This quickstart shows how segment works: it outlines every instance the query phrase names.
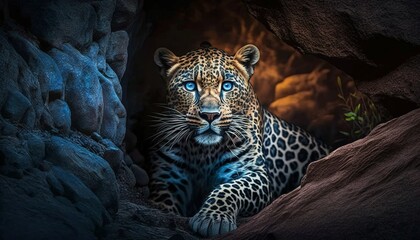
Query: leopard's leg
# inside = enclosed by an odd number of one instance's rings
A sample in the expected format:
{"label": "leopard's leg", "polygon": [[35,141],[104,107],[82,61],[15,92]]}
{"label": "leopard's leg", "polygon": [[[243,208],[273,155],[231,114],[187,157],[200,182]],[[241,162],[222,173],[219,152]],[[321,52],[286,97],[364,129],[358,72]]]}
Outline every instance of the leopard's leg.
{"label": "leopard's leg", "polygon": [[187,211],[187,207],[188,200],[191,196],[191,184],[186,174],[184,174],[182,169],[174,165],[169,163],[164,159],[157,157],[152,157],[153,165],[151,172],[151,180],[149,185],[150,187],[151,193],[149,198],[154,205],[163,210],[166,211],[185,216]]}
{"label": "leopard's leg", "polygon": [[[190,219],[189,223],[193,230],[204,236],[213,236],[226,233],[237,228],[236,219],[238,215],[248,215],[255,214],[268,204],[271,199],[269,191],[269,183],[267,174],[265,170],[262,166],[258,166],[250,167],[248,164],[245,171],[234,169],[238,174],[233,174],[232,176],[240,176],[237,178],[232,178],[221,184],[215,189],[210,194],[205,201],[198,213]],[[262,162],[262,156],[259,161]]]}

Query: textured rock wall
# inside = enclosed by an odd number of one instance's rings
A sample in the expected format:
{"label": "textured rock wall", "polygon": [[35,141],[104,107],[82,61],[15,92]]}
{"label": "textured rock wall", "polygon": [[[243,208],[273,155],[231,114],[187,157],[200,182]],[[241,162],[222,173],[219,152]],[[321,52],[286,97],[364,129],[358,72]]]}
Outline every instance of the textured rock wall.
{"label": "textured rock wall", "polygon": [[309,165],[307,174],[302,181],[301,187],[287,194],[281,196],[270,205],[230,235],[224,236],[218,239],[395,239],[418,239],[420,235],[420,207],[419,203],[420,199],[420,153],[419,149],[420,135],[420,110],[418,109],[403,116],[377,126],[367,137],[337,149],[327,157]]}
{"label": "textured rock wall", "polygon": [[[119,205],[120,191],[116,176],[122,166],[126,168],[123,152],[120,148],[125,135],[126,111],[122,103],[122,88],[120,81],[126,68],[129,37],[126,31],[135,15],[138,4],[137,0],[106,0],[100,1],[58,0],[20,0],[16,1],[1,1],[0,50],[0,229],[0,239],[94,239],[101,236],[103,226],[112,222]],[[129,173],[136,179],[132,170],[128,169]]]}
{"label": "textured rock wall", "polygon": [[374,98],[394,116],[399,116],[420,106],[420,87],[418,61],[420,50],[420,16],[418,12],[420,8],[420,2],[415,0],[404,0],[396,2],[391,0],[358,1],[317,1],[305,0],[301,1],[285,0],[245,0],[250,13],[281,39],[302,52],[320,57],[340,68],[356,80],[358,89]]}
{"label": "textured rock wall", "polygon": [[[124,21],[117,16],[126,14],[133,15],[135,9],[116,9],[116,0],[96,1],[37,1],[9,1],[5,9],[10,14],[3,25],[0,36],[2,56],[8,56],[2,58],[2,78],[8,78],[3,80],[2,95],[5,99],[0,106],[2,110],[3,117],[15,123],[21,123],[31,128],[55,129],[66,134],[70,129],[79,131],[89,135],[95,132],[106,138],[110,139],[117,145],[121,144],[125,134],[126,112],[121,102],[122,93],[119,81],[124,73],[127,60],[128,35],[124,30],[128,24],[129,18]],[[117,12],[115,21],[113,15],[116,10]]]}

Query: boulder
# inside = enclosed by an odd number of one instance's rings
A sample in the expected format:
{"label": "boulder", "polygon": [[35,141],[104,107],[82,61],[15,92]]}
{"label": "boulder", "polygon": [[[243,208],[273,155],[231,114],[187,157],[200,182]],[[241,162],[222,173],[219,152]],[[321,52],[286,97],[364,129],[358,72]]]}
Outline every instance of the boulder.
{"label": "boulder", "polygon": [[5,136],[0,136],[0,174],[10,177],[20,179],[23,177],[23,172],[35,167],[37,163],[37,158],[32,158],[29,154],[28,147],[23,144],[19,139],[15,137]]}
{"label": "boulder", "polygon": [[8,92],[6,102],[3,107],[1,113],[4,117],[15,123],[27,123],[33,127],[35,119],[35,113],[31,103],[28,98],[25,97],[20,91],[16,90],[12,90]]}
{"label": "boulder", "polygon": [[20,134],[20,137],[23,141],[24,139],[23,144],[25,144],[28,150],[29,155],[32,159],[32,161],[38,163],[35,165],[39,165],[39,164],[45,157],[45,144],[43,139],[39,134],[35,133],[27,132],[23,132],[25,133]]}
{"label": "boulder", "polygon": [[17,31],[8,32],[8,36],[12,45],[14,46],[17,52],[26,62],[30,70],[39,83],[40,89],[44,103],[48,101],[50,94],[52,100],[63,97],[63,81],[57,66],[50,56],[44,52],[40,50],[38,46],[34,42],[23,36]]}
{"label": "boulder", "polygon": [[112,33],[109,41],[108,48],[106,53],[106,57],[107,61],[113,70],[114,70],[120,80],[122,78],[126,68],[128,56],[127,49],[129,41],[129,37],[127,31],[117,31]]}
{"label": "boulder", "polygon": [[112,21],[112,28],[114,31],[117,30],[124,30],[127,28],[134,18],[138,7],[139,6],[143,5],[144,1],[142,0],[117,0],[116,3],[116,7]]}
{"label": "boulder", "polygon": [[132,164],[130,168],[134,175],[136,179],[136,185],[143,187],[143,186],[147,186],[149,182],[149,178],[147,172],[143,169],[137,165],[133,164]]}
{"label": "boulder", "polygon": [[[104,75],[100,74],[99,77],[102,88],[102,92],[104,103],[103,117],[101,126],[100,131],[101,136],[111,139],[115,144],[120,145],[124,139],[126,122],[126,112],[125,108],[121,102],[121,87],[115,74],[111,75]],[[116,90],[115,86],[117,86],[118,93]],[[110,68],[109,71],[113,71]],[[113,76],[115,78],[109,78]]]}
{"label": "boulder", "polygon": [[16,10],[17,14],[16,18],[21,19],[26,19],[29,30],[42,41],[53,47],[61,47],[62,44],[69,43],[77,48],[81,48],[87,46],[92,42],[94,29],[96,22],[96,15],[95,10],[91,3],[94,1],[66,0],[19,0],[17,1],[9,1],[10,7]]}
{"label": "boulder", "polygon": [[44,109],[42,97],[39,83],[30,70],[28,66],[21,56],[19,55],[9,43],[2,32],[0,32],[0,59],[0,70],[2,73],[0,76],[0,108],[7,108],[2,110],[2,115],[4,114],[13,121],[17,121],[24,124],[31,128],[37,125]]}
{"label": "boulder", "polygon": [[176,239],[192,240],[199,239],[187,231],[187,220],[186,218],[171,214],[166,214],[159,210],[139,205],[126,201],[121,201],[120,208],[114,222],[104,227],[104,240],[119,239],[147,239],[152,240],[169,239],[170,237],[175,235],[180,237]]}
{"label": "boulder", "polygon": [[420,139],[420,108],[405,115],[378,126],[366,137],[337,149],[328,156],[309,165],[307,172],[299,188],[278,198],[274,202],[235,231],[218,239],[418,239],[420,235],[420,207],[419,203],[420,199],[420,152],[418,146]]}
{"label": "boulder", "polygon": [[101,125],[103,112],[103,104],[102,89],[98,77],[98,71],[95,63],[90,58],[83,55],[76,49],[72,46],[68,44],[64,44],[61,50],[54,48],[49,52],[50,56],[54,59],[60,70],[65,83],[65,100],[69,106],[71,111],[72,125],[74,127],[78,130],[86,134],[90,134],[93,132],[98,131]]}
{"label": "boulder", "polygon": [[65,101],[58,99],[48,103],[48,108],[54,123],[54,127],[55,127],[60,131],[64,133],[68,133],[70,131],[71,123],[71,112],[69,107]]}
{"label": "boulder", "polygon": [[[391,0],[382,1],[376,0],[366,2],[361,0],[351,2],[342,0],[313,1],[273,0],[269,1],[257,0],[245,0],[249,12],[286,43],[306,54],[310,54],[323,58],[352,76],[360,85],[360,90],[369,95],[380,97],[380,103],[388,109],[392,115],[397,116],[420,106],[420,86],[418,68],[415,62],[419,62],[416,55],[420,54],[420,16],[417,11],[420,7],[420,2],[415,0],[403,0],[396,3]],[[390,108],[387,103],[396,100],[409,106],[402,111],[394,105]],[[367,85],[365,89],[364,85],[365,81]],[[407,94],[408,89],[412,89]]]}
{"label": "boulder", "polygon": [[0,174],[0,204],[2,207],[0,214],[0,239],[44,239],[48,240],[59,239],[97,239],[95,233],[108,219],[104,217],[108,215],[97,197],[76,177],[72,174],[58,167],[54,167],[50,172],[44,172],[34,169],[21,179],[10,178]]}
{"label": "boulder", "polygon": [[46,159],[56,165],[72,173],[76,176],[93,192],[94,192],[106,209],[112,213],[116,212],[118,205],[118,188],[113,170],[112,170],[107,161],[84,148],[68,140],[55,136],[53,136],[46,144]]}
{"label": "boulder", "polygon": [[121,166],[121,165],[124,159],[124,155],[123,151],[116,146],[111,140],[107,139],[103,139],[99,141],[105,148],[103,155],[103,157],[109,164],[114,171],[116,173]]}

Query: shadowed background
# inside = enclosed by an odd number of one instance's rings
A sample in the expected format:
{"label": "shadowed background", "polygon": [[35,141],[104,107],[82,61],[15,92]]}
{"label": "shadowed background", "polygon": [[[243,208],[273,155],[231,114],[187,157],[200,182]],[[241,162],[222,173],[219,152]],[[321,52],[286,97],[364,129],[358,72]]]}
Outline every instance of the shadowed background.
{"label": "shadowed background", "polygon": [[[279,117],[306,129],[329,144],[334,146],[343,145],[345,141],[339,131],[346,130],[347,126],[343,120],[343,110],[337,95],[337,77],[342,77],[345,91],[354,92],[354,85],[350,77],[326,62],[315,57],[301,54],[291,47],[281,41],[248,13],[245,5],[239,1],[179,1],[166,2],[160,1],[147,2],[145,6],[146,11],[152,13],[148,20],[150,24],[149,35],[145,41],[143,47],[134,52],[129,62],[125,78],[129,79],[128,88],[127,108],[129,119],[129,126],[138,136],[140,140],[145,138],[144,125],[149,124],[145,120],[150,113],[156,110],[155,104],[165,102],[165,82],[161,79],[153,60],[153,52],[160,47],[166,47],[179,56],[197,48],[202,41],[208,41],[215,47],[223,50],[232,55],[242,46],[248,43],[256,45],[260,50],[261,56],[251,80],[261,104]],[[165,8],[160,7],[165,4]]]}

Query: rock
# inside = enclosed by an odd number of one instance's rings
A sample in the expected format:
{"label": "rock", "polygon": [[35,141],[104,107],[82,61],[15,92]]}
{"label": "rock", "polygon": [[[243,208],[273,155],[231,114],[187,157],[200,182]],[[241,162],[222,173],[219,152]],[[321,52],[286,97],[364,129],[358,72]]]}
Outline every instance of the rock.
{"label": "rock", "polygon": [[41,129],[50,130],[54,128],[54,121],[48,108],[45,107],[43,112],[42,113],[40,120],[40,127]]}
{"label": "rock", "polygon": [[97,239],[94,232],[102,226],[105,221],[106,212],[95,195],[75,176],[59,168],[55,167],[53,171],[47,173],[35,170],[21,179],[16,179],[10,178],[0,175],[0,192],[2,209],[0,213],[0,231],[2,239],[75,239]]}
{"label": "rock", "polygon": [[149,178],[147,172],[143,169],[141,168],[137,165],[133,164],[130,168],[134,175],[136,179],[136,184],[139,186],[147,186],[149,182]]}
{"label": "rock", "polygon": [[43,161],[41,161],[38,167],[40,170],[45,172],[50,171],[53,166],[54,165],[50,162],[45,160]]}
{"label": "rock", "polygon": [[[2,73],[0,77],[0,109],[8,100],[7,114],[18,114],[15,116],[7,116],[13,118],[13,121],[19,121],[31,128],[37,125],[43,111],[43,103],[39,84],[38,82],[30,71],[28,66],[22,58],[16,52],[3,36],[4,35],[0,32],[0,57],[0,70]],[[25,112],[22,108],[26,108],[30,105],[32,109]],[[16,108],[15,110],[13,104],[17,104]]]}
{"label": "rock", "polygon": [[107,62],[115,72],[120,80],[121,79],[126,69],[128,55],[127,50],[129,39],[128,32],[122,31],[111,32],[111,36],[109,41],[108,48],[106,54],[106,58]]}
{"label": "rock", "polygon": [[57,99],[53,101],[49,103],[48,102],[48,107],[53,120],[54,124],[55,127],[61,131],[59,132],[67,133],[70,131],[71,125],[71,112],[69,107],[66,102],[63,101],[63,100]]}
{"label": "rock", "polygon": [[[35,114],[30,101],[20,92],[16,90],[8,91],[8,96],[6,102],[3,107],[1,114],[6,118],[15,123],[22,123],[27,122],[33,126],[35,119]],[[25,119],[25,117],[28,118],[30,119]],[[32,125],[31,123],[32,120]]]}
{"label": "rock", "polygon": [[122,169],[121,175],[122,174],[124,179],[128,186],[132,188],[133,187],[136,185],[136,178],[133,172],[130,168],[129,166],[123,165],[121,169]]}
{"label": "rock", "polygon": [[112,27],[113,31],[118,30],[124,30],[127,28],[134,18],[136,13],[137,8],[138,4],[139,6],[143,5],[143,0],[137,1],[139,0],[117,0],[116,3],[116,7],[113,18],[112,19]]}
{"label": "rock", "polygon": [[[321,68],[317,68],[309,73],[292,75],[287,77],[276,85],[275,90],[275,101],[269,105],[269,110],[277,116],[284,120],[291,122],[299,126],[303,126],[312,134],[330,145],[334,145],[337,140],[342,138],[342,134],[337,131],[337,129],[346,129],[347,124],[342,117],[343,112],[342,107],[338,102],[337,93],[338,95],[337,87],[332,88],[336,82],[338,74],[336,70]],[[346,86],[347,78],[342,78],[343,86]],[[343,87],[347,90],[354,91],[354,88]]]}
{"label": "rock", "polygon": [[65,82],[65,100],[69,106],[71,111],[72,126],[83,133],[88,134],[99,130],[102,121],[103,109],[103,104],[102,89],[97,74],[98,72],[96,66],[91,59],[83,55],[77,50],[69,44],[63,44],[63,50],[52,49],[49,53],[58,65]]}
{"label": "rock", "polygon": [[415,108],[419,107],[420,99],[420,86],[419,82],[420,70],[419,66],[420,64],[420,54],[409,59],[386,75],[371,81],[360,81],[357,86],[359,90],[366,93],[377,102],[381,102],[385,108],[389,110],[394,116],[399,116]]}
{"label": "rock", "polygon": [[35,133],[27,132],[22,134],[21,139],[25,140],[27,146],[28,152],[33,161],[40,165],[41,162],[45,156],[45,144],[42,138],[42,137]]}
{"label": "rock", "polygon": [[102,72],[105,71],[106,66],[105,53],[99,52],[101,51],[99,45],[95,42],[93,42],[82,54],[85,56],[89,57],[98,70]]}
{"label": "rock", "polygon": [[115,144],[120,145],[124,139],[126,119],[126,111],[120,99],[115,90],[113,82],[104,75],[100,75],[100,80],[102,88],[102,93],[104,101],[103,119],[100,131],[101,136],[111,139]]}
{"label": "rock", "polygon": [[106,149],[104,151],[103,157],[106,161],[107,160],[114,172],[117,172],[119,168],[120,168],[124,158],[124,154],[122,150],[117,147],[113,142],[108,139],[103,139],[99,142],[104,145],[105,145]]}
{"label": "rock", "polygon": [[91,135],[91,138],[96,141],[98,142],[104,139],[102,137],[99,133],[96,132],[93,132]]}
{"label": "rock", "polygon": [[98,39],[111,32],[111,20],[112,20],[116,5],[116,0],[104,0],[102,1],[92,1],[92,5],[94,8],[96,12],[96,22],[94,30],[94,35],[95,39]]}
{"label": "rock", "polygon": [[140,153],[138,149],[134,149],[133,151],[129,153],[130,156],[133,161],[133,163],[138,164],[136,165],[142,166],[146,163],[145,162],[144,156]]}
{"label": "rock", "polygon": [[218,239],[367,239],[417,239],[420,235],[420,207],[418,203],[420,199],[420,166],[419,162],[420,154],[418,146],[420,139],[420,108],[405,115],[378,126],[366,137],[357,141],[339,148],[326,157],[309,165],[306,175],[302,181],[301,187],[287,194],[281,196],[249,221],[230,234]]}
{"label": "rock", "polygon": [[27,146],[24,144],[17,138],[5,136],[0,136],[0,152],[3,158],[2,163],[3,161],[2,168],[2,172],[5,168],[10,169],[17,169],[26,170],[34,167],[36,163],[31,157],[28,152]]}
{"label": "rock", "polygon": [[124,157],[124,161],[129,168],[133,163],[132,159],[131,158],[128,154],[125,154]]}
{"label": "rock", "polygon": [[94,192],[106,209],[112,213],[116,211],[118,203],[118,188],[115,176],[109,164],[102,158],[90,152],[86,149],[69,141],[59,137],[53,136],[46,144],[47,160],[51,162],[56,166],[58,166],[72,173],[79,178],[90,189]]}
{"label": "rock", "polygon": [[30,70],[39,83],[41,93],[44,103],[49,100],[51,101],[58,98],[62,98],[64,89],[63,85],[63,81],[57,66],[50,56],[42,51],[34,43],[27,39],[22,36],[16,31],[8,32],[9,38],[12,44],[20,55],[26,62]]}
{"label": "rock", "polygon": [[54,47],[61,47],[62,44],[69,43],[77,48],[80,48],[89,45],[92,41],[96,18],[95,10],[90,1],[66,0],[28,0],[19,0],[17,1],[9,2],[10,6],[18,10],[19,17],[25,19],[29,24],[29,28],[32,33],[38,37],[41,41],[45,42]]}
{"label": "rock", "polygon": [[[420,106],[420,84],[418,80],[418,57],[413,57],[420,54],[420,18],[418,14],[420,3],[414,0],[404,0],[396,4],[392,1],[384,1],[376,0],[367,2],[361,1],[354,1],[350,2],[342,0],[336,1],[331,0],[319,2],[307,0],[302,1],[282,0],[265,1],[261,0],[246,0],[249,12],[281,39],[302,52],[320,57],[343,70],[354,78],[361,87],[361,91],[368,95],[372,92],[372,96],[380,97],[380,103],[385,107],[396,100],[409,105],[404,112],[394,106],[388,109],[392,115],[397,116]],[[412,90],[407,94],[399,94],[407,92],[407,87]],[[367,86],[363,87],[365,81]]]}
{"label": "rock", "polygon": [[107,240],[124,238],[125,239],[145,239],[154,240],[167,239],[176,234],[182,235],[186,240],[199,239],[193,236],[186,225],[188,219],[171,214],[166,214],[161,211],[132,203],[127,201],[122,201],[120,205],[120,209],[116,217],[114,222],[106,226],[104,230],[104,239]]}
{"label": "rock", "polygon": [[0,118],[0,135],[3,136],[9,136],[16,137],[18,130],[18,128],[14,125],[5,120],[1,117]]}
{"label": "rock", "polygon": [[82,181],[74,175],[63,170],[63,169],[57,167],[53,167],[52,171],[64,190],[65,191],[61,194],[65,197],[70,200],[70,202],[74,204],[77,210],[81,212],[93,222],[95,227],[103,226],[103,220],[102,216],[107,216],[106,211],[97,197],[90,189],[86,187]]}

